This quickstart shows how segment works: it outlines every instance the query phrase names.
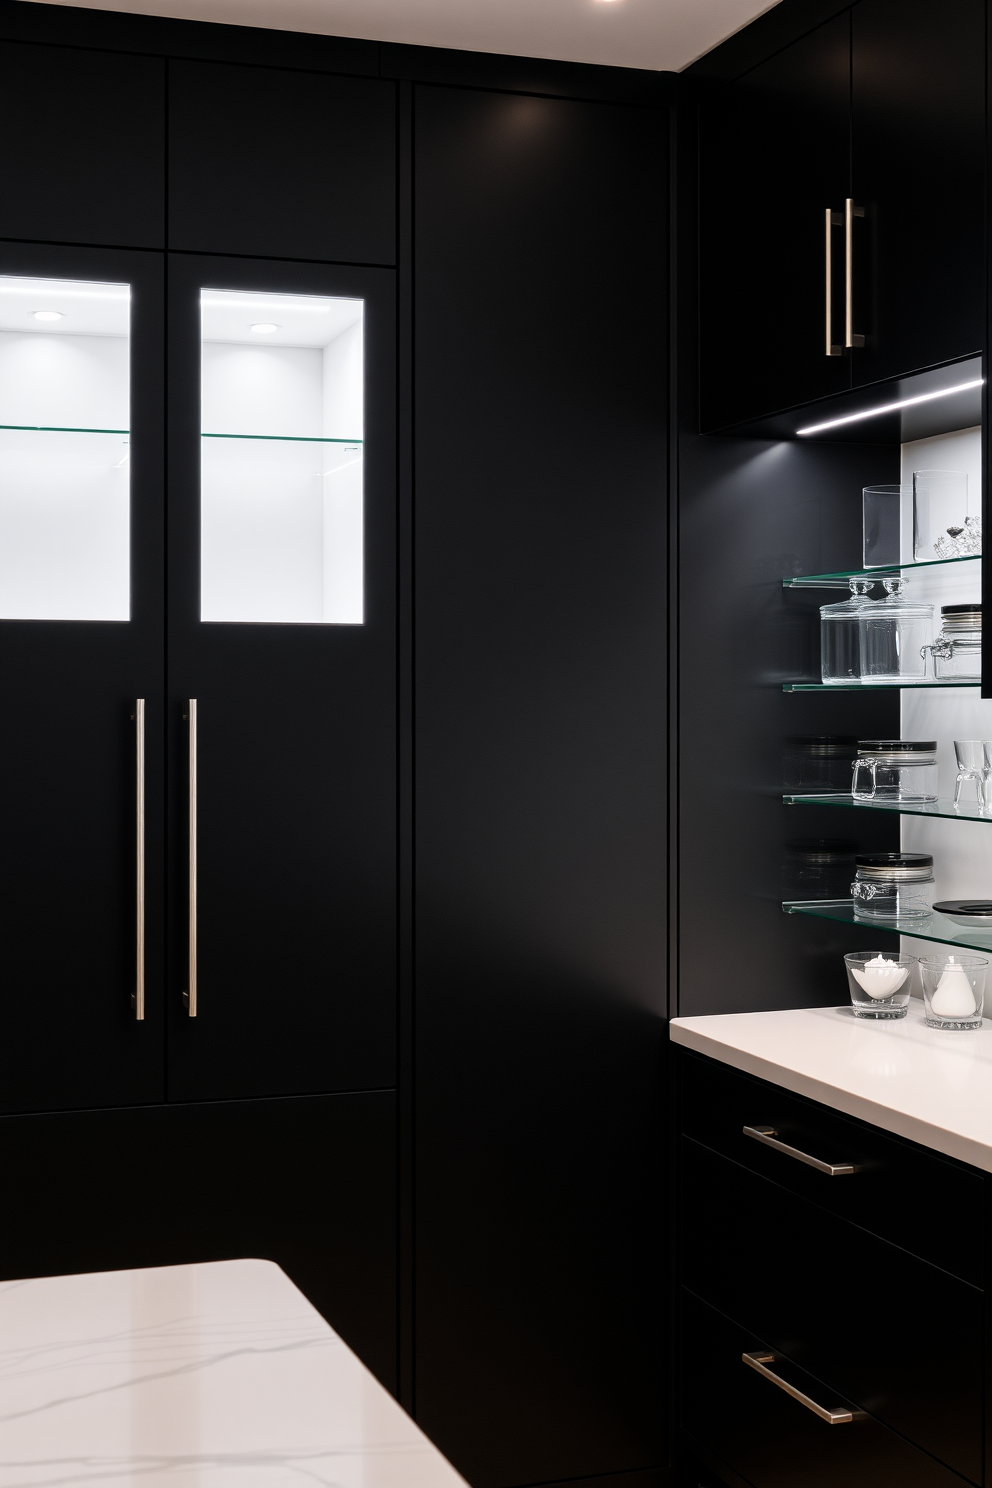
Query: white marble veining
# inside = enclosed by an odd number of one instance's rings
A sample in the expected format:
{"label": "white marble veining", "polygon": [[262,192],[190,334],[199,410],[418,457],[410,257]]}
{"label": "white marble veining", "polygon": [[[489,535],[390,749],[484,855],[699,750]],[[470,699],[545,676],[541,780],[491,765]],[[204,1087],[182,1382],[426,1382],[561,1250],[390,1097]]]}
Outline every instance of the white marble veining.
{"label": "white marble veining", "polygon": [[891,1021],[859,1020],[848,1006],[678,1018],[670,1024],[673,1042],[992,1173],[992,1024],[987,1020],[975,1031],[943,1031],[926,1027],[921,1001],[913,998],[907,1018]]}
{"label": "white marble veining", "polygon": [[249,1259],[215,1263],[0,1283],[0,1486],[10,1488],[315,1488],[466,1488],[463,1480],[274,1263]]}

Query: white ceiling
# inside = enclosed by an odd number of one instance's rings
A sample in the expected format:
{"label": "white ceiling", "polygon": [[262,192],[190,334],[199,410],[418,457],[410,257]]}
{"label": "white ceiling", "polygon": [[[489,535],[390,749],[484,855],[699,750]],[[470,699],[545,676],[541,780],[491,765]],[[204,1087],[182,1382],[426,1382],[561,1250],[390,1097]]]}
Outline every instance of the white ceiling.
{"label": "white ceiling", "polygon": [[60,0],[84,7],[385,41],[611,65],[679,71],[779,1],[767,0],[119,0]]}

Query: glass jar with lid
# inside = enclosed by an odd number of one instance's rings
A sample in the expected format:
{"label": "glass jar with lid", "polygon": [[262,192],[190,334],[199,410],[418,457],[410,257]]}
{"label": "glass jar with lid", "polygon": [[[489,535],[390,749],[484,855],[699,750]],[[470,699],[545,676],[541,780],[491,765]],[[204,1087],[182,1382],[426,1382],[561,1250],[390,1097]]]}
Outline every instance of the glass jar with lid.
{"label": "glass jar with lid", "polygon": [[936,741],[925,741],[868,739],[859,741],[857,757],[853,765],[852,793],[855,800],[914,804],[935,801],[937,797],[938,775]]}
{"label": "glass jar with lid", "polygon": [[856,876],[851,888],[855,920],[875,923],[925,919],[931,917],[934,893],[933,859],[931,854],[889,852],[856,855]]}
{"label": "glass jar with lid", "polygon": [[863,577],[852,577],[849,581],[850,595],[846,600],[821,607],[821,675],[823,683],[838,685],[857,683],[861,680],[862,656],[861,618],[863,610],[872,607],[873,602],[868,596],[875,580]]}
{"label": "glass jar with lid", "polygon": [[941,607],[942,630],[932,645],[924,647],[924,665],[928,651],[932,655],[934,677],[938,680],[948,681],[977,682],[981,680],[981,604],[950,604]]}
{"label": "glass jar with lid", "polygon": [[868,603],[859,613],[862,681],[866,683],[923,681],[926,676],[926,653],[932,639],[933,604],[913,601],[906,597],[906,581],[903,577],[894,576],[883,579],[886,599]]}

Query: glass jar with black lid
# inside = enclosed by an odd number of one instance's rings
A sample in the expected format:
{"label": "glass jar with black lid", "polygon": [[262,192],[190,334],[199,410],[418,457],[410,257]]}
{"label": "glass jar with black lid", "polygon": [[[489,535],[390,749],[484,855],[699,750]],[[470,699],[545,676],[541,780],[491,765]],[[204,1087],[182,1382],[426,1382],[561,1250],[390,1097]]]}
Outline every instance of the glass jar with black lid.
{"label": "glass jar with black lid", "polygon": [[932,645],[923,647],[921,653],[925,662],[928,651],[932,657],[934,678],[941,681],[958,680],[964,682],[977,682],[981,680],[981,635],[982,613],[980,603],[941,606],[941,631]]}
{"label": "glass jar with black lid", "polygon": [[930,854],[916,853],[885,852],[858,854],[856,858],[856,877],[851,886],[855,919],[873,923],[925,919],[931,917],[934,893],[933,858]]}
{"label": "glass jar with black lid", "polygon": [[853,765],[852,794],[856,800],[897,804],[919,804],[937,800],[938,788],[937,743],[932,741],[868,739],[859,741],[857,757]]}

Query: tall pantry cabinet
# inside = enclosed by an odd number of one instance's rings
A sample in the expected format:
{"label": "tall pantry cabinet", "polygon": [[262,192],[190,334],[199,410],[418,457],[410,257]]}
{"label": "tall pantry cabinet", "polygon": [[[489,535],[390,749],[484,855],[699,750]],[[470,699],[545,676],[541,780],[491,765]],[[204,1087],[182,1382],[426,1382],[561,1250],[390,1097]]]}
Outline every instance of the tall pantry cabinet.
{"label": "tall pantry cabinet", "polygon": [[[625,1474],[653,1488],[667,1458],[664,1355],[663,1032],[666,1007],[667,77],[7,3],[0,17],[0,524],[0,673],[4,688],[0,950],[0,1154],[5,1184],[2,1277],[262,1254],[277,1260],[478,1488]],[[53,127],[52,96],[74,129]]]}

